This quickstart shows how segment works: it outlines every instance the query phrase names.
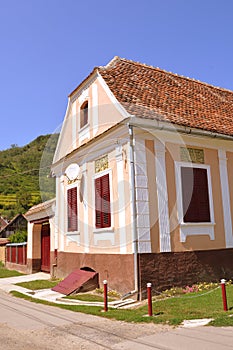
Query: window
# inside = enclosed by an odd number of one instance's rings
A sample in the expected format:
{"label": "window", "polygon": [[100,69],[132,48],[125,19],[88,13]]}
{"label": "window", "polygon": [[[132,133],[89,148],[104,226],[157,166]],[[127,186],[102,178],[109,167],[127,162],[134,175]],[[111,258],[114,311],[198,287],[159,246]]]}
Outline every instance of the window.
{"label": "window", "polygon": [[87,126],[88,120],[88,101],[85,101],[82,105],[80,109],[80,129],[84,127],[86,124]]}
{"label": "window", "polygon": [[110,201],[110,195],[109,178],[109,174],[106,174],[102,176],[95,179],[95,222],[96,228],[102,228],[111,227],[111,222]]}
{"label": "window", "polygon": [[209,201],[208,184],[207,169],[203,168],[199,168],[185,167],[181,166],[181,177],[182,195],[183,217],[183,222],[210,222],[210,208]]}
{"label": "window", "polygon": [[177,207],[178,213],[178,219],[180,227],[180,241],[185,243],[188,236],[208,235],[212,241],[215,239],[214,228],[215,224],[214,219],[214,212],[212,191],[211,178],[211,170],[209,165],[201,164],[197,164],[189,162],[175,162],[176,176]]}
{"label": "window", "polygon": [[74,187],[67,190],[67,208],[68,226],[68,232],[77,231],[78,229],[78,225],[77,218],[78,220],[77,201],[77,187]]}

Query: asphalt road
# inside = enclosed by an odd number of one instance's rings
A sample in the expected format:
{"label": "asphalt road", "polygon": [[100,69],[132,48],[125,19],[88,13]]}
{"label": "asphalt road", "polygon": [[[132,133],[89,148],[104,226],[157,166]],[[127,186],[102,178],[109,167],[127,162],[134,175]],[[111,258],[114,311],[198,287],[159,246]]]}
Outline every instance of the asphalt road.
{"label": "asphalt road", "polygon": [[81,349],[79,350],[126,349],[149,350],[153,349],[164,350],[226,350],[233,349],[233,327],[225,328],[201,327],[186,329],[188,328],[177,328],[173,329],[169,327],[159,326],[152,324],[132,324],[104,319],[104,318],[81,314],[44,305],[32,303],[24,300],[13,297],[0,290],[0,349],[7,350],[40,350],[53,349],[60,350]]}

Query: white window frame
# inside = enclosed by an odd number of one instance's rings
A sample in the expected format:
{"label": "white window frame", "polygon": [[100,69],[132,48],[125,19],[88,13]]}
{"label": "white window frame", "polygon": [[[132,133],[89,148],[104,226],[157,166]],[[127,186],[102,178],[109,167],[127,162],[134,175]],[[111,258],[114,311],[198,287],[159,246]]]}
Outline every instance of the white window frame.
{"label": "white window frame", "polygon": [[[180,242],[186,242],[187,236],[194,235],[208,235],[212,241],[215,239],[214,234],[214,227],[215,223],[214,214],[213,198],[212,191],[211,174],[209,165],[185,162],[175,162],[176,191],[177,195],[177,202],[178,220],[180,227]],[[189,223],[183,221],[183,207],[182,192],[181,169],[183,167],[207,169],[208,190],[209,198],[210,222],[199,222]]]}
{"label": "white window frame", "polygon": [[[109,169],[109,168],[94,174],[93,176],[92,183],[93,203],[93,227],[94,241],[94,245],[97,245],[99,240],[110,240],[113,246],[115,244],[114,225],[113,202],[113,188],[112,169]],[[111,225],[110,227],[100,228],[96,228],[95,225],[95,209],[96,211],[95,204],[95,179],[103,176],[107,174],[109,174],[110,200],[110,205],[111,221]]]}
{"label": "white window frame", "polygon": [[78,130],[79,137],[79,141],[80,143],[84,141],[87,137],[89,140],[90,136],[90,108],[88,108],[88,121],[82,128],[80,125],[81,121],[80,116],[81,118],[81,113],[83,104],[86,102],[88,103],[88,107],[89,107],[90,102],[88,98],[84,100],[79,108],[79,121],[78,126],[79,124],[79,132]]}
{"label": "white window frame", "polygon": [[[78,242],[73,238],[72,240],[72,236],[74,236],[80,235],[80,217],[79,194],[79,190],[80,190],[78,182],[73,182],[75,183],[69,184],[67,185],[65,191],[66,191],[65,204],[66,202],[65,215],[66,221],[65,219],[66,227],[66,236],[69,237],[70,237],[70,241],[73,241]],[[76,186],[77,188],[77,224],[78,230],[74,231],[68,231],[68,208],[67,193],[69,189],[75,188]]]}

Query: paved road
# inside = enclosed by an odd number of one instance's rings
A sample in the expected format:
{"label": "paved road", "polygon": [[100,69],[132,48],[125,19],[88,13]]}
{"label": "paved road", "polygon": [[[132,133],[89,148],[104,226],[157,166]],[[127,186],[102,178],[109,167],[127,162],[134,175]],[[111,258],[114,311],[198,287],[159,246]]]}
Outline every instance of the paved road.
{"label": "paved road", "polygon": [[109,320],[102,318],[68,311],[53,307],[32,303],[13,297],[0,290],[0,349],[5,350],[47,350],[53,349],[60,350],[66,350],[81,349],[79,350],[126,349],[149,350],[153,349],[164,350],[192,350],[196,349],[205,350],[226,350],[233,349],[233,328],[224,328],[202,327],[187,329],[181,328],[173,329],[152,324],[131,324]]}

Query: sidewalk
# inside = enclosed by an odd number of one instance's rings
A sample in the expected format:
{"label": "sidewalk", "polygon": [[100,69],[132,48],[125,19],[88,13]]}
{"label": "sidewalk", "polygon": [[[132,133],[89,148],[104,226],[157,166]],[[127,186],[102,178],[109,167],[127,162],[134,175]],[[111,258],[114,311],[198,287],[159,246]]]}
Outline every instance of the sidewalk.
{"label": "sidewalk", "polygon": [[[8,293],[11,291],[17,291],[33,298],[47,301],[60,304],[78,305],[95,306],[99,306],[104,307],[104,302],[86,302],[73,299],[62,299],[66,295],[50,290],[52,289],[42,289],[33,291],[23,287],[15,285],[16,283],[32,281],[37,280],[47,280],[51,278],[50,274],[42,272],[32,274],[19,276],[6,278],[0,278],[0,289]],[[128,299],[124,300],[119,300],[108,303],[109,307],[115,308],[127,306],[133,304],[135,305],[135,301],[132,299]]]}
{"label": "sidewalk", "polygon": [[16,285],[16,283],[33,281],[38,280],[47,280],[51,278],[50,274],[42,272],[32,274],[19,276],[6,278],[1,278],[0,281],[0,290],[2,290],[8,293],[11,291],[17,291],[24,294],[38,299],[45,300],[52,302],[57,302],[56,299],[64,297],[64,295],[60,293],[55,292],[50,289],[46,289],[38,290],[33,291],[23,287],[19,286]]}

